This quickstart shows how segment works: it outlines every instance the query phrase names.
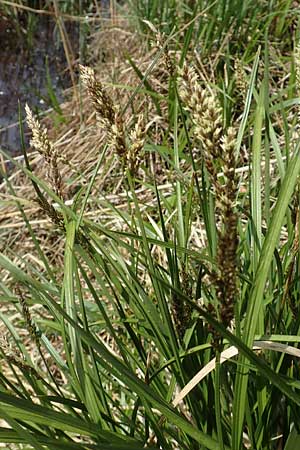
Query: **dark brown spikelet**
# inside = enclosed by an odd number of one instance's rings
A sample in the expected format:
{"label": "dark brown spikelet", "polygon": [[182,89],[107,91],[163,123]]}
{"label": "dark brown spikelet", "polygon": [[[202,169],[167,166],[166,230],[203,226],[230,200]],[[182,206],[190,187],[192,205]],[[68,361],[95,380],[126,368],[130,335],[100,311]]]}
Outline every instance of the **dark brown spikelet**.
{"label": "dark brown spikelet", "polygon": [[56,225],[60,230],[65,231],[64,220],[62,214],[57,211],[56,210],[53,206],[53,205],[49,203],[46,199],[37,198],[37,202],[41,208],[48,216],[54,225]]}
{"label": "dark brown spikelet", "polygon": [[[181,341],[184,336],[185,332],[189,325],[191,318],[192,309],[189,303],[182,297],[173,292],[172,299],[172,307],[171,309],[172,315],[178,336]],[[192,298],[192,283],[191,278],[187,272],[184,265],[181,270],[181,289],[185,297]]]}
{"label": "dark brown spikelet", "polygon": [[32,339],[36,344],[39,349],[40,345],[40,333],[32,319],[31,314],[28,307],[25,296],[19,286],[17,286],[15,290],[18,297],[18,299],[22,309],[22,313],[25,320],[26,326],[27,329]]}

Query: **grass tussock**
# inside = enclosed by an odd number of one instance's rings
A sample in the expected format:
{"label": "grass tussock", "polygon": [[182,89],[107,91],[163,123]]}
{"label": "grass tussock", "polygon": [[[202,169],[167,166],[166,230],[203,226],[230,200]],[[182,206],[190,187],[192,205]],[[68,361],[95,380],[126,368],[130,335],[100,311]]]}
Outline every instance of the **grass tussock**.
{"label": "grass tussock", "polygon": [[0,390],[0,442],[20,448],[48,449],[224,449],[292,450],[299,439],[299,276],[299,79],[299,42],[294,5],[276,2],[275,12],[268,2],[245,2],[242,9],[235,2],[221,1],[215,2],[128,2],[126,23],[114,14],[111,24],[96,35],[90,49],[99,61],[94,67],[78,65],[78,94],[60,107],[65,119],[58,128],[51,128],[49,118],[42,122],[25,106],[26,120],[31,137],[30,150],[23,147],[24,155],[15,159],[3,153],[0,198],[1,273],[0,290],[1,349]]}

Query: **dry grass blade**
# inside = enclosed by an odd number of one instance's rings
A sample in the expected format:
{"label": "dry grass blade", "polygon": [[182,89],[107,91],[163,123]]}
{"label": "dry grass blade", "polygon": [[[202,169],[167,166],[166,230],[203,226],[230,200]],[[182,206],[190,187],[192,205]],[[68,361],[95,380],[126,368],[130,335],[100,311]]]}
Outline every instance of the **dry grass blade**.
{"label": "dry grass blade", "polygon": [[[181,401],[211,372],[215,369],[216,365],[216,358],[213,358],[210,362],[203,367],[187,384],[179,393],[175,398],[172,403],[174,407],[178,406]],[[261,349],[274,351],[291,355],[300,358],[300,350],[294,347],[284,344],[274,342],[266,341],[255,341],[253,346],[253,350],[261,350]],[[224,363],[235,356],[239,353],[237,347],[231,346],[222,352],[220,356],[220,364]]]}

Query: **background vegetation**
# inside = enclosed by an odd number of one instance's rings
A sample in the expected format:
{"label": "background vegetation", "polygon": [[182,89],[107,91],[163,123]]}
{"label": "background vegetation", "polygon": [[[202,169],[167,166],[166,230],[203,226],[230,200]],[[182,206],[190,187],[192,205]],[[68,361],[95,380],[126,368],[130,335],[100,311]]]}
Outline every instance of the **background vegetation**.
{"label": "background vegetation", "polygon": [[80,72],[68,101],[55,112],[65,118],[48,132],[28,106],[20,105],[20,132],[23,137],[25,119],[31,136],[30,152],[23,143],[23,158],[14,158],[2,152],[1,212],[0,297],[1,304],[0,441],[6,448],[63,449],[278,449],[292,450],[300,444],[299,337],[299,124],[300,60],[298,9],[293,1],[167,1],[133,0],[122,6],[112,3],[109,20],[103,20],[89,47],[95,68],[70,64],[75,76]]}

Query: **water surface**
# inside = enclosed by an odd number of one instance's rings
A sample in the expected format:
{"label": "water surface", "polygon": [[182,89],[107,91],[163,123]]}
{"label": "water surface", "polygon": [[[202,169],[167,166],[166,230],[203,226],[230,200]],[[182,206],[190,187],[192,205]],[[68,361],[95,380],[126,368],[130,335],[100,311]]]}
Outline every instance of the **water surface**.
{"label": "water surface", "polygon": [[[20,141],[18,123],[18,100],[24,108],[26,101],[35,112],[42,111],[52,106],[47,86],[51,85],[59,102],[63,99],[63,90],[70,85],[70,79],[67,68],[67,63],[57,27],[51,17],[43,16],[34,16],[35,23],[34,31],[17,33],[14,23],[0,16],[0,142],[0,146],[5,150],[17,155],[20,151]],[[75,52],[78,40],[77,23],[66,24]],[[47,81],[47,66],[51,82]],[[26,29],[25,21],[19,25]]]}

